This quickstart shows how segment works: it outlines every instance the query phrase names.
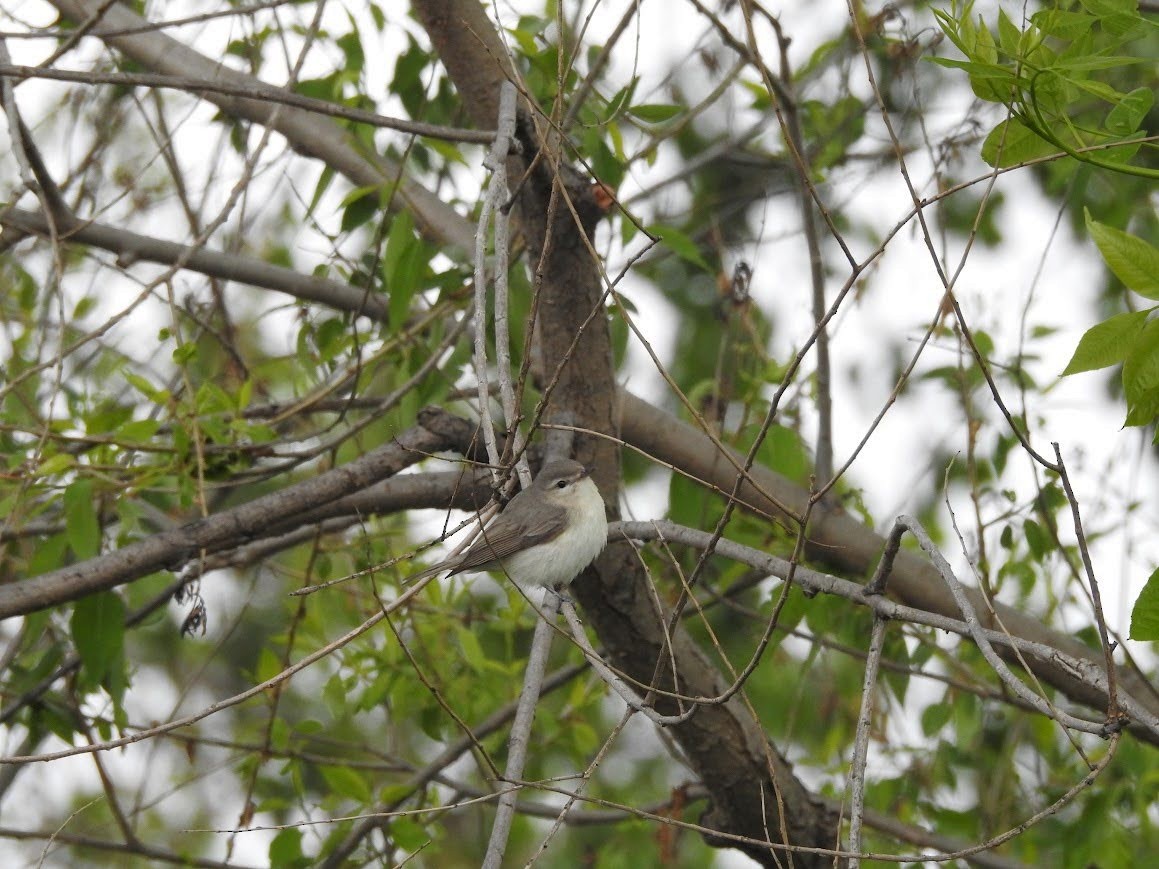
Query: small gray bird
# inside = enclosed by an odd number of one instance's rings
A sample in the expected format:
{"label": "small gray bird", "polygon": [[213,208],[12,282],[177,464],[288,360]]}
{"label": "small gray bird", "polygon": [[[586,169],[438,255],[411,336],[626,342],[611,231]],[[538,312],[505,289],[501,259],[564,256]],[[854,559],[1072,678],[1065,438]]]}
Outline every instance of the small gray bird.
{"label": "small gray bird", "polygon": [[546,464],[529,487],[513,497],[504,510],[489,524],[466,552],[428,568],[408,578],[408,583],[447,570],[449,575],[485,571],[502,572],[523,588],[542,586],[555,587],[568,584],[595,559],[607,542],[607,524],[604,503],[586,468],[573,460],[560,460]]}

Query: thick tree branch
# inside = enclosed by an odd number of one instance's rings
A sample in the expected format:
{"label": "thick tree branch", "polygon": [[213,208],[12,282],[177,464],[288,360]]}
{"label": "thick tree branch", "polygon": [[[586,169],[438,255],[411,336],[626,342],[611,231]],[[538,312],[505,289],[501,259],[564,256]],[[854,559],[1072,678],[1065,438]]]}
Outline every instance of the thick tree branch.
{"label": "thick tree branch", "polygon": [[[59,240],[91,245],[117,254],[121,261],[143,260],[164,265],[181,263],[184,268],[209,276],[282,292],[302,301],[316,302],[338,310],[361,314],[386,322],[389,303],[383,295],[340,282],[301,273],[292,269],[273,265],[255,258],[198,248],[138,234],[102,223],[76,220],[62,227],[57,219]],[[28,234],[45,235],[49,233],[49,222],[43,213],[21,209],[12,209],[0,213],[0,225]]]}
{"label": "thick tree branch", "polygon": [[[614,441],[584,432],[613,434],[616,386],[601,271],[589,237],[602,210],[593,196],[591,179],[572,169],[535,129],[533,108],[523,114],[518,132],[524,152],[511,178],[517,180],[521,227],[528,244],[537,296],[536,349],[548,395],[542,420],[578,427],[574,453],[578,460],[596,465],[594,475],[614,519],[618,515],[619,457]],[[712,796],[702,822],[706,827],[760,841],[786,839],[787,844],[826,847],[832,843],[838,817],[811,797],[740,700],[737,696],[727,703],[702,709],[687,722],[669,729]],[[572,587],[614,665],[645,686],[661,671],[661,690],[715,697],[728,685],[681,626],[676,629],[670,645],[632,548],[613,545]],[[413,6],[478,126],[489,125],[496,112],[500,84],[514,77],[503,43],[478,0],[417,0]],[[746,847],[746,853],[767,866],[784,859],[771,847]],[[831,865],[830,859],[797,852],[794,865],[805,867]],[[680,711],[665,700],[658,710],[665,715]],[[736,841],[721,837],[715,844],[734,848]],[[656,667],[674,652],[675,666]]]}
{"label": "thick tree branch", "polygon": [[[733,463],[722,459],[719,449],[706,434],[626,391],[621,391],[621,436],[627,444],[728,492],[736,481]],[[815,509],[807,533],[808,556],[844,574],[866,576],[885,548],[885,539],[844,511],[821,503]],[[1074,658],[1102,665],[1101,653],[1010,606],[995,602],[993,616],[979,589],[967,588],[965,592],[985,629],[1000,629],[999,623],[1014,636],[1055,648]],[[921,555],[905,549],[898,553],[890,578],[889,592],[911,607],[956,618],[959,612],[953,598],[931,563]],[[772,515],[782,515],[778,503],[802,513],[810,497],[805,489],[763,466],[754,465],[750,472],[751,483],[745,483],[737,493],[743,503],[752,505]],[[1064,668],[1049,661],[1035,660],[1032,665],[1036,675],[1074,700],[1105,710],[1108,698]],[[1141,677],[1132,670],[1119,669],[1119,682],[1154,714],[1159,714],[1159,702]]]}
{"label": "thick tree branch", "polygon": [[[1051,646],[1012,636],[1001,630],[981,629],[972,614],[942,615],[897,603],[849,580],[812,570],[721,537],[713,548],[722,556],[744,563],[783,579],[792,575],[793,581],[810,592],[836,595],[869,608],[880,618],[924,625],[1019,652],[1024,656],[1059,663],[1096,691],[1105,691],[1107,683],[1104,672],[1099,663],[1072,657]],[[705,549],[711,543],[713,534],[664,521],[618,523],[610,527],[609,536],[623,535],[646,540],[666,540]],[[1033,711],[1056,718],[1064,726],[1104,736],[1118,730],[1120,722],[1102,719],[1081,719],[1058,711],[1052,712],[1041,704],[1030,704]],[[1132,698],[1127,698],[1129,710],[1152,740],[1159,740],[1159,716],[1152,715]]]}
{"label": "thick tree branch", "polygon": [[157,535],[98,557],[27,580],[0,586],[0,619],[25,614],[113,588],[159,570],[176,570],[205,552],[209,553],[238,545],[265,534],[267,528],[310,509],[355,493],[448,446],[451,439],[420,426],[402,432],[391,442],[347,464],[229,510]]}
{"label": "thick tree branch", "polygon": [[[353,138],[334,121],[306,110],[263,100],[211,93],[204,97],[232,116],[271,127],[285,137],[292,148],[302,154],[319,159],[360,187],[388,187],[398,181],[397,196],[409,209],[422,233],[443,244],[468,253],[473,243],[473,225],[442,200],[405,175],[399,167],[385,157],[369,155],[355,145]],[[141,28],[149,23],[118,3],[109,7],[91,32],[144,67],[168,75],[215,81],[243,88],[264,85],[252,77],[230,69],[159,32],[138,32],[132,35],[113,35],[117,32]],[[83,21],[102,7],[98,0],[49,0],[64,16],[75,21]]]}
{"label": "thick tree branch", "polygon": [[114,73],[21,66],[0,62],[0,76],[20,81],[32,78],[90,84],[106,84],[124,87],[144,87],[156,89],[176,89],[199,95],[212,94],[257,100],[294,107],[325,116],[341,118],[417,136],[466,143],[489,144],[494,137],[493,131],[460,129],[390,117],[373,112],[331,103],[257,81],[228,83],[183,76],[136,73]]}

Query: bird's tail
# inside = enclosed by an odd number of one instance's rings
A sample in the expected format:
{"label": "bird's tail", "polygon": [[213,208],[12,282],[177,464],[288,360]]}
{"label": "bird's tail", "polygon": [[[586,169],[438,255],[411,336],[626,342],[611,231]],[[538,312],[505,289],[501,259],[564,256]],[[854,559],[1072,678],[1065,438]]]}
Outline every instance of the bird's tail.
{"label": "bird's tail", "polygon": [[439,573],[448,568],[448,565],[444,562],[439,563],[413,574],[403,579],[401,584],[405,586]]}

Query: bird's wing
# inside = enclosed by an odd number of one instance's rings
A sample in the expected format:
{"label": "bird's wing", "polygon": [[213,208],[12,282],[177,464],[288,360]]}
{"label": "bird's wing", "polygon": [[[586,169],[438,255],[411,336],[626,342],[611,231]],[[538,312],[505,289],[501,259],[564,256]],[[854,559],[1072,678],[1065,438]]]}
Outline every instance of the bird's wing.
{"label": "bird's wing", "polygon": [[568,514],[565,509],[551,505],[537,512],[532,521],[517,523],[505,518],[505,513],[501,513],[492,523],[483,529],[479,538],[463,555],[448,575],[484,569],[508,558],[520,551],[551,539],[563,531]]}

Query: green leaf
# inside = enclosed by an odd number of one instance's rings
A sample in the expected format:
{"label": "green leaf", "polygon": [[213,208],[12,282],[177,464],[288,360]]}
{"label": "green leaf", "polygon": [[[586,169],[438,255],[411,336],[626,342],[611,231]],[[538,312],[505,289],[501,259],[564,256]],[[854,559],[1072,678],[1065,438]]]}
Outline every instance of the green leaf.
{"label": "green leaf", "polygon": [[1006,55],[1012,57],[1016,56],[1019,52],[1019,46],[1021,35],[1021,30],[1009,17],[1003,8],[999,8],[998,28],[1000,45]]}
{"label": "green leaf", "polygon": [[650,234],[660,239],[663,244],[683,259],[708,270],[709,266],[702,256],[694,240],[679,229],[665,225],[655,225],[648,228]]}
{"label": "green leaf", "polygon": [[988,101],[1005,103],[1011,96],[1015,79],[1011,71],[1006,67],[993,63],[983,63],[975,61],[962,61],[950,58],[932,57],[928,61],[944,67],[963,70],[968,73],[973,88],[978,96]]}
{"label": "green leaf", "polygon": [[1050,548],[1051,543],[1047,535],[1038,523],[1033,520],[1028,519],[1023,522],[1023,531],[1030,551],[1035,560],[1041,561]]}
{"label": "green leaf", "polygon": [[1088,329],[1081,338],[1070,361],[1061,376],[1104,368],[1124,361],[1146,321],[1149,311],[1136,311],[1119,314]]}
{"label": "green leaf", "polygon": [[973,31],[976,37],[973,49],[972,58],[990,64],[995,64],[998,58],[995,42],[992,35],[981,16],[979,16],[977,29]]}
{"label": "green leaf", "polygon": [[929,737],[939,732],[950,720],[953,708],[951,703],[939,702],[926,707],[922,712],[920,722],[924,736]]}
{"label": "green leaf", "polygon": [[362,805],[372,802],[372,792],[365,779],[358,773],[349,767],[331,766],[321,766],[321,772],[331,791],[336,795],[350,799]]}
{"label": "green leaf", "polygon": [[349,331],[345,322],[341,318],[334,317],[326,320],[319,324],[315,334],[315,342],[322,360],[329,361],[345,350],[348,344]]}
{"label": "green leaf", "polygon": [[61,473],[66,470],[70,469],[76,465],[76,458],[72,455],[68,453],[59,453],[46,459],[37,467],[36,475],[43,477],[52,476]]}
{"label": "green leaf", "polygon": [[1128,164],[1136,155],[1140,149],[1141,141],[1126,142],[1122,145],[1105,149],[1099,152],[1101,159],[1101,165],[1113,169],[1115,164]]}
{"label": "green leaf", "polygon": [[790,479],[803,484],[807,482],[812,466],[808,455],[798,433],[792,429],[775,424],[769,427],[759,453],[760,460],[779,473]]}
{"label": "green leaf", "polygon": [[456,632],[461,650],[467,663],[475,672],[480,673],[486,669],[487,659],[475,633],[471,629],[463,628]]}
{"label": "green leaf", "polygon": [[1133,12],[1137,7],[1137,0],[1080,0],[1080,4],[1091,13],[1100,17],[1116,14]]}
{"label": "green leaf", "polygon": [[118,439],[130,443],[136,443],[141,444],[148,443],[160,428],[160,422],[153,419],[130,420],[119,427],[116,432]]}
{"label": "green leaf", "polygon": [[[1073,56],[1056,64],[1055,72],[1086,72],[1102,70],[1118,69],[1131,66],[1142,62],[1140,58],[1136,58],[1129,56],[1114,56],[1101,55],[1097,56]],[[1071,78],[1072,83],[1081,84],[1076,80]],[[1104,88],[1110,89],[1109,85],[1103,85]]]}
{"label": "green leaf", "polygon": [[1150,111],[1154,103],[1154,92],[1148,87],[1139,87],[1124,96],[1109,112],[1104,122],[1106,129],[1115,135],[1127,136],[1139,129],[1144,119]]}
{"label": "green leaf", "polygon": [[123,375],[128,383],[144,395],[145,397],[158,404],[165,404],[168,402],[169,394],[168,390],[159,389],[153,386],[148,380],[141,376],[126,370]]}
{"label": "green leaf", "polygon": [[679,105],[659,104],[642,104],[628,108],[628,114],[646,123],[659,124],[671,119],[683,111]]}
{"label": "green leaf", "polygon": [[1114,88],[1101,82],[1095,80],[1073,79],[1068,82],[1083,91],[1097,98],[1114,105],[1122,101],[1127,96]]}
{"label": "green leaf", "polygon": [[389,295],[389,315],[391,324],[400,324],[406,321],[415,294],[420,288],[423,263],[421,242],[415,236],[413,220],[408,212],[402,210],[393,219],[383,256],[382,269],[384,281]]}
{"label": "green leaf", "polygon": [[335,170],[327,166],[322,169],[307,210],[307,216],[312,215],[319,202],[335,176]]}
{"label": "green leaf", "polygon": [[341,221],[341,231],[349,232],[369,221],[379,209],[380,205],[377,186],[356,188],[345,196],[342,204],[344,209]]}
{"label": "green leaf", "polygon": [[322,691],[322,697],[328,709],[335,720],[341,720],[348,711],[349,703],[346,684],[340,674],[335,673],[328,680]]}
{"label": "green leaf", "polygon": [[88,479],[80,479],[69,485],[64,491],[63,502],[67,534],[70,546],[77,557],[81,559],[89,559],[99,554],[101,533],[93,489],[92,481]]}
{"label": "green leaf", "polygon": [[1150,320],[1143,326],[1123,364],[1122,380],[1128,407],[1126,426],[1141,425],[1151,422],[1159,413],[1159,320]]}
{"label": "green leaf", "polygon": [[1084,209],[1087,228],[1109,268],[1129,289],[1151,299],[1159,300],[1159,250],[1139,238],[1091,219],[1090,214]]}
{"label": "green leaf", "polygon": [[392,819],[389,827],[391,840],[394,845],[403,850],[414,854],[429,844],[432,840],[431,834],[421,825],[406,817]]}
{"label": "green leaf", "polygon": [[997,48],[992,34],[985,25],[980,25],[977,34],[976,54],[970,59],[990,68],[984,72],[970,74],[971,88],[978,97],[991,102],[1006,103],[1016,91],[1014,86],[1015,76],[1005,67],[998,64]]}
{"label": "green leaf", "polygon": [[805,101],[802,106],[807,127],[806,138],[825,144],[813,158],[813,169],[823,169],[837,164],[846,158],[851,145],[863,135],[865,124],[865,111],[861,100],[855,97],[846,97],[831,103],[815,100]]}
{"label": "green leaf", "polygon": [[1145,641],[1159,641],[1159,568],[1151,574],[1133,607],[1130,626],[1130,639]]}
{"label": "green leaf", "polygon": [[270,843],[268,853],[269,863],[272,869],[292,869],[303,864],[304,858],[301,846],[302,836],[301,830],[295,827],[290,827],[279,832]]}
{"label": "green leaf", "polygon": [[1038,11],[1031,16],[1032,22],[1043,31],[1058,38],[1068,40],[1074,39],[1090,31],[1095,22],[1094,18],[1088,13],[1056,9]]}
{"label": "green leaf", "polygon": [[1011,525],[1006,525],[1003,529],[1000,536],[1000,545],[1008,551],[1013,549],[1014,542],[1013,537],[1013,531]]}
{"label": "green leaf", "polygon": [[321,78],[300,80],[294,87],[294,91],[311,98],[326,101],[341,101],[341,80],[335,72]]}
{"label": "green leaf", "polygon": [[176,346],[172,352],[172,358],[175,364],[179,366],[183,366],[196,359],[198,352],[198,345],[194,342],[186,342]]}
{"label": "green leaf", "polygon": [[990,165],[997,168],[1005,168],[1042,157],[1058,153],[1058,148],[1038,135],[1017,118],[1011,118],[997,125],[987,137],[982,147],[981,156]]}
{"label": "green leaf", "polygon": [[108,591],[82,598],[74,607],[70,622],[70,632],[86,678],[82,680],[86,685],[108,684],[116,679],[123,668],[123,651],[125,608],[120,596],[114,592]]}
{"label": "green leaf", "polygon": [[356,29],[339,37],[335,41],[346,57],[345,69],[349,72],[359,72],[364,68],[365,57],[359,34]]}

